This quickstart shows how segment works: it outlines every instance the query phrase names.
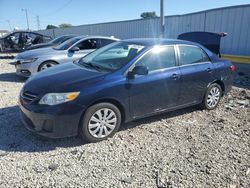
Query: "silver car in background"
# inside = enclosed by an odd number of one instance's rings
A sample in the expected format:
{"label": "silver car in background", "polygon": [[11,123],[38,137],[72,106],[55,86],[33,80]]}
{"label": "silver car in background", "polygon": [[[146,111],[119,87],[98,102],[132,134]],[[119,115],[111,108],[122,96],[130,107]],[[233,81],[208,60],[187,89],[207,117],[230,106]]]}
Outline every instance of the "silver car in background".
{"label": "silver car in background", "polygon": [[79,59],[84,56],[97,49],[111,43],[120,40],[113,37],[93,36],[78,36],[68,40],[57,46],[52,48],[44,48],[26,51],[19,54],[15,58],[14,62],[16,69],[16,74],[21,76],[28,77],[38,72],[59,64],[67,62],[72,62],[75,60]]}

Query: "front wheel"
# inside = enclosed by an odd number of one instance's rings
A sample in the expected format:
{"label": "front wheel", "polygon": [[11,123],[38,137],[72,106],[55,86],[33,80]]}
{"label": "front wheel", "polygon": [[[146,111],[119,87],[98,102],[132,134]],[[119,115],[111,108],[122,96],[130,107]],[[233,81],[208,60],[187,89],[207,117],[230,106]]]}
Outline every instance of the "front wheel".
{"label": "front wheel", "polygon": [[80,129],[79,129],[82,139],[88,142],[96,142],[104,140],[114,135],[117,130],[119,129],[121,122],[121,114],[118,108],[114,105],[110,103],[100,103],[92,106],[88,108],[86,112],[80,125]]}
{"label": "front wheel", "polygon": [[48,61],[44,62],[39,66],[38,71],[39,72],[45,70],[58,64],[59,63],[57,63],[53,61]]}
{"label": "front wheel", "polygon": [[211,110],[215,109],[218,105],[220,101],[222,94],[222,90],[220,85],[216,83],[211,84],[209,87],[208,87],[202,103],[202,107],[206,109]]}

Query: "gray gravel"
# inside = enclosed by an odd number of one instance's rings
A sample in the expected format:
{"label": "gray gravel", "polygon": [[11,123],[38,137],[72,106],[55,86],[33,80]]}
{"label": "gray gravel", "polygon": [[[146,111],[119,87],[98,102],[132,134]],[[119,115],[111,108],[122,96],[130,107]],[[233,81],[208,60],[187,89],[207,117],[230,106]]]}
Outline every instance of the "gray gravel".
{"label": "gray gravel", "polygon": [[150,118],[145,119],[127,124],[114,137],[99,143],[85,144],[78,138],[73,138],[54,140],[45,139],[28,132],[23,126],[19,118],[19,110],[17,104],[18,93],[24,81],[15,75],[13,65],[9,65],[10,59],[0,59],[0,183],[0,187],[157,187],[157,178],[160,187],[246,187],[250,187],[250,90],[237,87],[234,87],[229,96],[225,97],[218,108],[213,111],[200,110],[195,107],[185,109]]}

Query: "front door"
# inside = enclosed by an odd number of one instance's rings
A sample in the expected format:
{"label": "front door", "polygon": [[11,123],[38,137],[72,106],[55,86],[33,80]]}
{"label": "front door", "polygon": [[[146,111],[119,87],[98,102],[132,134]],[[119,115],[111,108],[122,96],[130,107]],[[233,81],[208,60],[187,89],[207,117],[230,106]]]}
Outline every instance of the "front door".
{"label": "front door", "polygon": [[177,105],[178,101],[179,90],[180,84],[180,72],[179,67],[176,66],[176,61],[175,50],[174,46],[163,46],[159,47],[156,47],[152,49],[136,62],[134,66],[146,66],[150,72],[146,75],[135,75],[134,78],[128,79],[128,83],[130,102],[130,109],[131,117],[133,118],[145,116],[149,114],[155,113]]}

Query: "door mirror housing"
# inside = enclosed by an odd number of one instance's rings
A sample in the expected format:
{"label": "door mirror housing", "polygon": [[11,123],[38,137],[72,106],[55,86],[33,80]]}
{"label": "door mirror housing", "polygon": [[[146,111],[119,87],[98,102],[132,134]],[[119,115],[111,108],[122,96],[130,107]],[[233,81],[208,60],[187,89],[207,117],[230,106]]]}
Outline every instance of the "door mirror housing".
{"label": "door mirror housing", "polygon": [[72,52],[79,51],[80,51],[80,48],[76,46],[74,46],[68,50]]}
{"label": "door mirror housing", "polygon": [[132,78],[133,77],[135,76],[133,75],[147,75],[148,73],[148,68],[145,66],[135,66],[132,71],[128,72],[128,77]]}

